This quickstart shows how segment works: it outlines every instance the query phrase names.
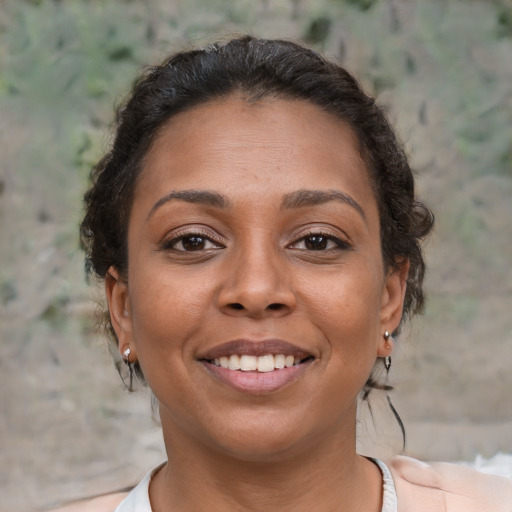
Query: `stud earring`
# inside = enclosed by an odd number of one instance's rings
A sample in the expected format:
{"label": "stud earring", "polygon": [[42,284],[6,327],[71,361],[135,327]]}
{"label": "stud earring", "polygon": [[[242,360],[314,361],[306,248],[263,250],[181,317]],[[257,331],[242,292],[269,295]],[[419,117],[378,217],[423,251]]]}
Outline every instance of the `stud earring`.
{"label": "stud earring", "polygon": [[[383,335],[385,342],[387,351],[388,349],[389,351],[392,347],[391,342],[392,344],[393,339],[390,333],[386,330]],[[391,340],[391,341],[388,340],[392,339]]]}
{"label": "stud earring", "polygon": [[128,367],[129,373],[129,380],[128,389],[131,393],[133,390],[133,368],[132,363],[131,363],[129,358],[131,354],[131,349],[129,348],[125,348],[127,349],[123,351],[123,359],[125,363]]}

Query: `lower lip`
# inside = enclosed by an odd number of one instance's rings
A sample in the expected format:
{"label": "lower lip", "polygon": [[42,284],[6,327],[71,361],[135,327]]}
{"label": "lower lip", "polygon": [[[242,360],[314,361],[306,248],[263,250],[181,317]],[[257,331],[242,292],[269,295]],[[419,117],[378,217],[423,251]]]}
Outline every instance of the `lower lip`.
{"label": "lower lip", "polygon": [[312,362],[312,360],[306,360],[305,362],[286,368],[278,369],[268,372],[232,370],[220,367],[206,361],[202,361],[203,365],[207,370],[213,376],[237,391],[250,394],[268,394],[279,390],[290,385],[299,379]]}

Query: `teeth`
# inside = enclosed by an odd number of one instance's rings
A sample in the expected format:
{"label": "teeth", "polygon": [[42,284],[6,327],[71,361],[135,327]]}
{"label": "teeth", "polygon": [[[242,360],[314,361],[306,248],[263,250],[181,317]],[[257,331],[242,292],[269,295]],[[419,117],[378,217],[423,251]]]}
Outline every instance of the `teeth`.
{"label": "teeth", "polygon": [[281,369],[285,367],[285,357],[283,354],[279,354],[274,356],[274,365],[276,369]]}
{"label": "teeth", "polygon": [[239,370],[240,368],[240,357],[237,355],[231,355],[229,359],[229,363],[228,368],[231,370]]}
{"label": "teeth", "polygon": [[219,358],[215,358],[213,362],[216,366],[232,370],[267,372],[270,372],[276,369],[290,368],[300,363],[301,360],[291,355],[278,354],[274,355],[269,354],[264,356],[242,355],[241,356],[234,354],[228,357],[224,356]]}
{"label": "teeth", "polygon": [[253,371],[257,370],[257,360],[258,360],[257,356],[246,355],[242,355],[240,358],[240,369],[243,371]]}
{"label": "teeth", "polygon": [[272,371],[275,369],[274,364],[274,356],[272,355],[264,355],[266,356],[262,356],[258,357],[257,366],[258,371],[261,372],[267,372]]}

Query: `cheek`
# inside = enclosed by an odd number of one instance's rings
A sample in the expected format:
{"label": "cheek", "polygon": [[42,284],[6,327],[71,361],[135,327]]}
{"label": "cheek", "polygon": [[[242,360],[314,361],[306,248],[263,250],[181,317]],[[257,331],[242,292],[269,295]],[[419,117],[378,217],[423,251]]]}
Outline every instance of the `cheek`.
{"label": "cheek", "polygon": [[193,357],[193,346],[187,341],[197,337],[198,331],[206,322],[205,304],[210,303],[204,298],[205,289],[188,286],[178,279],[165,279],[156,272],[150,276],[138,275],[130,291],[132,308],[133,340],[142,370],[150,388],[161,403],[171,400],[178,407],[187,408],[186,398],[192,385],[187,370],[187,366]]}
{"label": "cheek", "polygon": [[329,327],[331,331],[347,332],[351,330],[354,336],[364,336],[377,325],[380,317],[381,301],[383,279],[382,272],[376,271],[375,266],[365,265],[357,271],[348,267],[324,276],[317,276],[316,280],[306,275],[301,279],[299,286],[307,306],[319,324]]}
{"label": "cheek", "polygon": [[142,271],[133,273],[130,285],[130,296],[135,344],[142,360],[151,349],[159,348],[152,354],[158,357],[172,350],[184,350],[186,340],[192,336],[205,321],[212,301],[212,285],[205,279],[187,279],[186,275],[179,275],[169,272],[164,269],[155,268],[152,272]]}
{"label": "cheek", "polygon": [[[310,280],[307,295],[307,307],[312,321],[323,336],[326,349],[325,353],[331,363],[325,371],[332,372],[333,382],[345,381],[363,385],[372,369],[377,355],[379,338],[381,303],[381,286],[383,277],[376,265],[370,266],[366,265],[357,272],[349,271],[348,268],[323,282],[319,279],[313,287]],[[342,370],[345,375],[335,375]]]}

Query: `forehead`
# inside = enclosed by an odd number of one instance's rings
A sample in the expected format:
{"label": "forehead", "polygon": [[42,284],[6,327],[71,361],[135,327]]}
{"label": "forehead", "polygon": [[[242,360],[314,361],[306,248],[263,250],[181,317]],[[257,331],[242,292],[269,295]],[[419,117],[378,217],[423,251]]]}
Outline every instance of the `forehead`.
{"label": "forehead", "polygon": [[359,151],[358,140],[352,129],[344,122],[307,101],[267,97],[257,102],[248,102],[243,97],[234,96],[205,103],[174,116],[158,132],[144,160],[135,198],[141,195],[157,196],[175,190],[195,188],[218,190],[228,195],[252,197],[255,202],[258,193],[281,195],[296,189],[340,189],[356,196],[363,202],[375,201],[368,171]]}

